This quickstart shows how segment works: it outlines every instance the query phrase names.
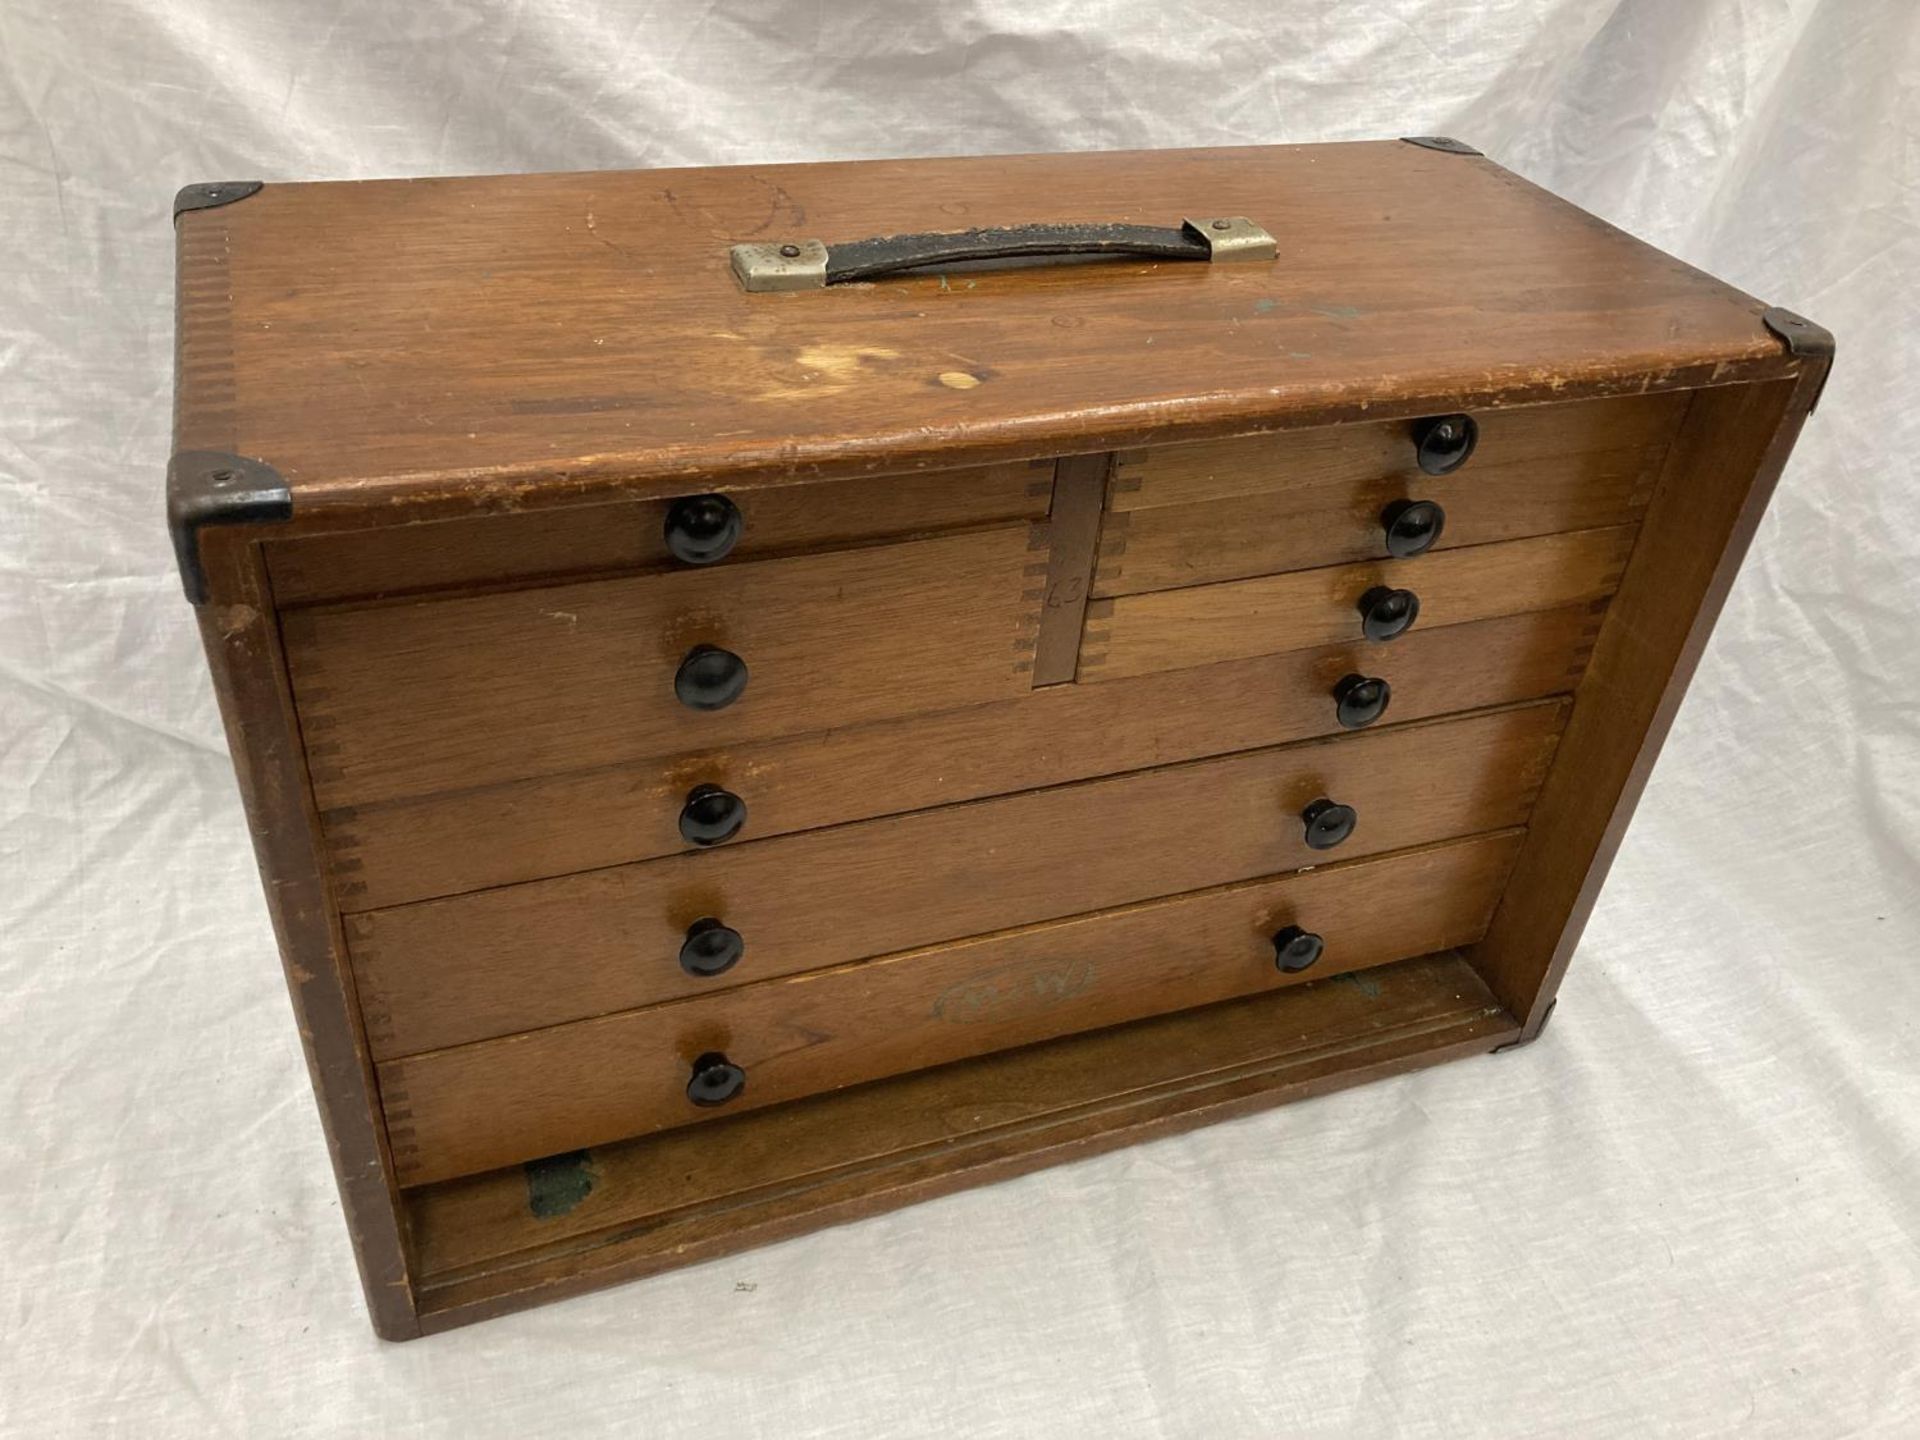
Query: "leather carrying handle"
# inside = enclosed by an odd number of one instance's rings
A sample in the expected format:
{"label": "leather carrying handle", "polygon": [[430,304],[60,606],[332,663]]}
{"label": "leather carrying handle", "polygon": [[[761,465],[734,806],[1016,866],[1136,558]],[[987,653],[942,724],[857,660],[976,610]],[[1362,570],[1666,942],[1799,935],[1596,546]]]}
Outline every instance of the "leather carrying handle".
{"label": "leather carrying handle", "polygon": [[1157,259],[1202,261],[1274,259],[1277,249],[1270,234],[1243,217],[1186,219],[1178,228],[1119,223],[1041,224],[976,229],[959,232],[888,235],[829,245],[817,240],[731,246],[731,267],[745,289],[752,292],[809,289],[865,281],[934,266],[991,259],[1091,255],[1123,255]]}

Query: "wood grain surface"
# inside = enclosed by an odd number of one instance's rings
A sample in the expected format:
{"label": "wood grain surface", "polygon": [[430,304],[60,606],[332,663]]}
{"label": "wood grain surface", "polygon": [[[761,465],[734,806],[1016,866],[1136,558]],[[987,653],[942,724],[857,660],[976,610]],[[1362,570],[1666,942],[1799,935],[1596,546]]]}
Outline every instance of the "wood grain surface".
{"label": "wood grain surface", "polygon": [[269,581],[260,550],[241,529],[225,528],[202,542],[210,596],[196,616],[263,882],[264,896],[328,1150],[339,1183],[340,1207],[373,1327],[382,1338],[397,1340],[418,1336],[410,1265],[377,1083],[337,911],[327,882],[318,822],[300,750],[300,737],[271,606]]}
{"label": "wood grain surface", "polygon": [[[265,543],[276,600],[282,605],[411,594],[442,588],[493,586],[516,580],[556,581],[608,572],[680,571],[686,568],[665,549],[663,528],[668,499],[632,501],[531,514],[510,514],[275,540]],[[734,497],[745,528],[724,566],[775,556],[1046,515],[1053,465],[1012,462],[967,470],[872,477],[800,487],[748,490]]]}
{"label": "wood grain surface", "polygon": [[[230,254],[232,369],[247,381],[232,403],[234,445],[277,466],[294,490],[295,527],[393,523],[490,507],[535,508],[621,494],[676,494],[724,473],[738,486],[1098,450],[1295,423],[1504,404],[1792,373],[1754,300],[1650,248],[1483,159],[1386,141],[1343,145],[976,158],[268,186],[242,203],[181,216],[181,235],[213,228]],[[1177,223],[1183,214],[1246,214],[1287,237],[1277,262],[1212,265],[1141,261],[952,272],[798,293],[745,294],[727,268],[730,244],[1058,221]],[[206,403],[183,374],[186,405]]]}
{"label": "wood grain surface", "polygon": [[[1092,915],[390,1062],[380,1067],[381,1093],[407,1140],[396,1151],[405,1184],[421,1183],[697,1122],[992,1051],[1226,1000],[1469,943],[1482,934],[1514,853],[1518,835],[1509,833]],[[693,1058],[714,1051],[746,1070],[746,1088],[722,1107],[698,1108],[685,1095]],[[1288,923],[1323,934],[1327,948],[1315,968],[1290,975],[1275,969],[1271,936]]]}
{"label": "wood grain surface", "polygon": [[1527,844],[1489,935],[1472,955],[1496,993],[1537,1035],[1712,628],[1825,372],[1814,369],[1799,380],[1702,392],[1676,445],[1577,697],[1562,755],[1544,791],[1542,823]]}
{"label": "wood grain surface", "polygon": [[[989,705],[570,774],[330,811],[323,818],[337,894],[346,910],[359,911],[678,853],[689,849],[676,828],[679,809],[693,785],[715,783],[741,795],[749,810],[739,842],[1340,732],[1331,693],[1338,680],[1357,670],[1389,681],[1393,695],[1384,723],[1401,723],[1570,692],[1603,618],[1584,605],[1411,633],[1384,647],[1363,641],[1091,685],[1060,685]],[[901,764],[902,755],[938,756],[938,764]]]}
{"label": "wood grain surface", "polygon": [[[1088,605],[1079,676],[1085,682],[1202,665],[1234,658],[1362,639],[1359,599],[1376,586],[1405,587],[1419,596],[1420,610],[1415,631],[1605,599],[1617,582],[1634,537],[1633,527],[1615,527],[1434,552],[1404,560],[1380,560],[1096,601]],[[1372,645],[1383,655],[1414,632]]]}
{"label": "wood grain surface", "polygon": [[[288,657],[317,792],[328,808],[809,731],[1015,696],[1028,690],[1045,563],[1045,528],[1016,524],[925,540],[740,565],[462,597],[295,611],[285,617]],[[751,680],[737,703],[710,713],[689,709],[674,696],[674,671],[693,646],[728,648],[748,664]]]}
{"label": "wood grain surface", "polygon": [[[347,924],[371,1043],[383,1059],[515,1032],[1000,929],[1523,823],[1562,723],[1564,702],[1549,702],[1231,756],[357,915]],[[743,935],[746,957],[721,977],[689,977],[675,959],[688,926],[712,915]],[[1315,851],[1305,845],[1301,809],[1324,796],[1356,809],[1355,833],[1335,850]]]}

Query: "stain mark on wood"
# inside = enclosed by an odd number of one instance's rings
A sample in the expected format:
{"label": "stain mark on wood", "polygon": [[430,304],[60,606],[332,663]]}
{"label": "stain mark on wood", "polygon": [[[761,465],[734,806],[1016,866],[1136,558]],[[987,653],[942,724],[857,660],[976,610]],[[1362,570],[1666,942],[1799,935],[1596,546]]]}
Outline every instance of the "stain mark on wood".
{"label": "stain mark on wood", "polygon": [[590,1151],[578,1150],[529,1162],[524,1165],[528,1210],[537,1219],[550,1219],[569,1214],[590,1196],[599,1180],[599,1173]]}
{"label": "stain mark on wood", "polygon": [[1336,982],[1352,986],[1368,1000],[1379,1000],[1384,993],[1382,982],[1375,974],[1365,971],[1355,971],[1334,978]]}
{"label": "stain mark on wood", "polygon": [[1093,984],[1097,970],[1092,959],[1084,958],[1063,966],[1035,968],[1024,965],[1010,966],[974,975],[942,992],[935,1000],[929,1013],[934,1017],[957,1025],[992,1019],[1010,1011],[1024,1011],[1068,1000],[1086,991]]}

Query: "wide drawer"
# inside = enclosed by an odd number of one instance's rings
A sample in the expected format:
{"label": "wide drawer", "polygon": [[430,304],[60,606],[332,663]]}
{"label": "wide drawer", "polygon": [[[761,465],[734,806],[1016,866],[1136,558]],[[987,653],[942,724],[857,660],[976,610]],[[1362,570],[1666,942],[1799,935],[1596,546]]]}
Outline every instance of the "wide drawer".
{"label": "wide drawer", "polygon": [[[415,1185],[700,1121],[1049,1038],[1227,1000],[1473,942],[1484,932],[1518,844],[1516,831],[1193,894],[843,967],[830,971],[390,1062],[378,1068],[400,1181]],[[745,1086],[721,1106],[697,1107],[687,1096],[693,1063],[718,1054],[745,1074]],[[1276,968],[1273,936],[1289,926],[1319,934],[1325,947],[1311,967],[1290,973]]]}
{"label": "wide drawer", "polygon": [[1443,551],[1400,560],[1381,560],[1093,601],[1087,607],[1078,679],[1096,681],[1362,639],[1361,602],[1375,589],[1407,589],[1419,598],[1418,619],[1404,636],[1372,643],[1370,649],[1383,655],[1417,631],[1606,599],[1617,586],[1636,535],[1635,527],[1623,526]]}
{"label": "wide drawer", "polygon": [[[295,610],[282,617],[287,657],[317,796],[322,808],[449,790],[1008,698],[1028,690],[1042,579],[1044,531],[1022,524],[924,540],[751,564],[452,598]],[[730,652],[748,667],[745,692],[725,709],[697,710],[676,699],[675,672],[702,645]]]}
{"label": "wide drawer", "polygon": [[[377,1057],[394,1057],[1135,901],[1522,824],[1564,721],[1565,701],[1550,702],[1253,752],[351,916],[346,927],[371,1046]],[[715,918],[741,936],[745,954],[723,975],[689,975],[678,960],[691,926]],[[1358,822],[1336,849],[1310,848],[1301,812],[1320,798],[1353,808]]]}
{"label": "wide drawer", "polygon": [[[1344,677],[1361,672],[1391,687],[1385,723],[1402,723],[1570,692],[1601,621],[1584,606],[1412,632],[1388,646],[1360,642],[1134,677],[1108,684],[1046,686],[1008,701],[805,736],[326,812],[322,820],[340,903],[356,912],[688,851],[677,820],[693,786],[717,785],[740,797],[748,815],[735,843],[1342,732],[1333,692]],[[938,756],[936,764],[901,763],[901,756]]]}
{"label": "wide drawer", "polygon": [[[285,605],[419,592],[437,588],[497,586],[504,581],[545,580],[617,571],[677,570],[683,565],[669,553],[663,535],[669,499],[482,517],[272,541],[264,546],[277,603]],[[740,514],[740,538],[722,563],[729,565],[772,555],[1046,516],[1054,471],[1051,461],[1011,463],[953,471],[874,477],[726,494]]]}

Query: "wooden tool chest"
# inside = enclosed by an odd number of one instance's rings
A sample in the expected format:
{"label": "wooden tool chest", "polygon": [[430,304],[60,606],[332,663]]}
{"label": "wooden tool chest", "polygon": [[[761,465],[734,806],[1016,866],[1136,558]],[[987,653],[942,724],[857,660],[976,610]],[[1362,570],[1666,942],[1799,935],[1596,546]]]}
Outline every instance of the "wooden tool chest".
{"label": "wooden tool chest", "polygon": [[1831,337],[1638,243],[1451,140],[338,184],[193,185],[178,198],[179,386],[168,507],[184,581],[196,606],[376,1329],[398,1339],[1415,1065],[1513,1046],[1536,1035],[1665,731],[1833,352]]}

